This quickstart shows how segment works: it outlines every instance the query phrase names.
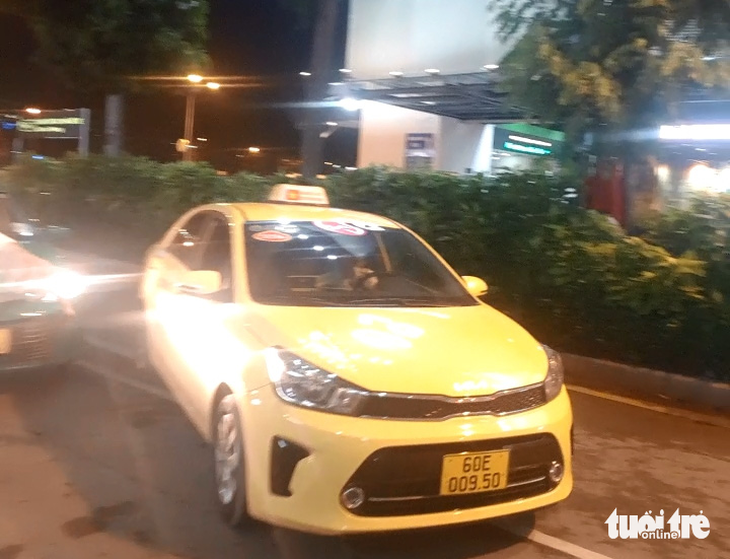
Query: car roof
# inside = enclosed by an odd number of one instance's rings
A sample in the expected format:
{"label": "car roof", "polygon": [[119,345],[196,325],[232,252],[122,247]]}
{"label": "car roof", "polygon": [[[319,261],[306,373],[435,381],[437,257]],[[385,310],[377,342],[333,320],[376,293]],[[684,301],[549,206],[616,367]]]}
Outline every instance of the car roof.
{"label": "car roof", "polygon": [[284,219],[294,221],[342,220],[360,221],[387,228],[402,228],[399,224],[385,217],[364,212],[320,206],[282,203],[231,203],[222,205],[234,208],[239,212],[245,221],[268,221]]}

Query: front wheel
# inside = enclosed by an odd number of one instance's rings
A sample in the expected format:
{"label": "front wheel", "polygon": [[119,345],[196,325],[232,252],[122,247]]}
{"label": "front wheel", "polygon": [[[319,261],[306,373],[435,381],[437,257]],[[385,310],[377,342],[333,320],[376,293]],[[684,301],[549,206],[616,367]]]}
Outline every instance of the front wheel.
{"label": "front wheel", "polygon": [[240,417],[234,396],[229,391],[219,399],[214,411],[213,452],[217,498],[222,516],[227,523],[233,526],[243,526],[251,524],[252,520],[248,514],[246,497],[245,468],[243,436]]}

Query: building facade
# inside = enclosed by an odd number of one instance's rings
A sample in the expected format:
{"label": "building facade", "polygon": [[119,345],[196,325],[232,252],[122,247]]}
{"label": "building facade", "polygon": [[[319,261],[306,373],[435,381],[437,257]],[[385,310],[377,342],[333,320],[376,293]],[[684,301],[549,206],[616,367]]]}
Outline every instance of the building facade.
{"label": "building facade", "polygon": [[563,134],[528,124],[530,118],[517,108],[511,106],[500,89],[499,64],[514,44],[498,39],[497,26],[486,0],[350,0],[345,76],[344,82],[333,84],[333,95],[342,99],[353,98],[359,100],[358,166],[385,165],[410,169],[431,169],[463,174],[525,168],[554,159],[563,143]]}

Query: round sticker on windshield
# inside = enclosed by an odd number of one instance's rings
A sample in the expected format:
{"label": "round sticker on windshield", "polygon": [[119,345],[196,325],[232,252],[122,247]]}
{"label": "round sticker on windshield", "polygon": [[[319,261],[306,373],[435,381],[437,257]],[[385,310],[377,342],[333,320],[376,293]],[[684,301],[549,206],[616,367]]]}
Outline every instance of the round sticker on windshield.
{"label": "round sticker on windshield", "polygon": [[326,231],[338,234],[350,236],[362,236],[366,234],[366,230],[344,222],[329,220],[330,221],[315,221],[314,225]]}
{"label": "round sticker on windshield", "polygon": [[273,230],[268,230],[253,234],[252,238],[259,241],[268,242],[287,242],[292,240],[292,236],[290,234],[279,231]]}

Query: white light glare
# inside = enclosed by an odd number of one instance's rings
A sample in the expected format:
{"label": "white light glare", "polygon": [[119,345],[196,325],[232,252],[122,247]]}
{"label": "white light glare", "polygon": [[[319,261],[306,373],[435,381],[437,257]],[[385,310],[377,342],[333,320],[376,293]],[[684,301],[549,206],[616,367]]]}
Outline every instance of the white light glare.
{"label": "white light glare", "polygon": [[351,97],[343,98],[339,103],[340,107],[348,111],[355,111],[359,110],[360,106],[360,102],[356,99]]}
{"label": "white light glare", "polygon": [[674,126],[664,125],[660,127],[659,132],[660,139],[667,140],[694,140],[698,141],[707,140],[730,140],[730,124],[697,124],[695,125],[684,125]]}
{"label": "white light glare", "polygon": [[712,190],[713,188],[716,177],[716,171],[703,164],[697,164],[689,170],[687,179],[689,184],[693,189],[701,191]]}

